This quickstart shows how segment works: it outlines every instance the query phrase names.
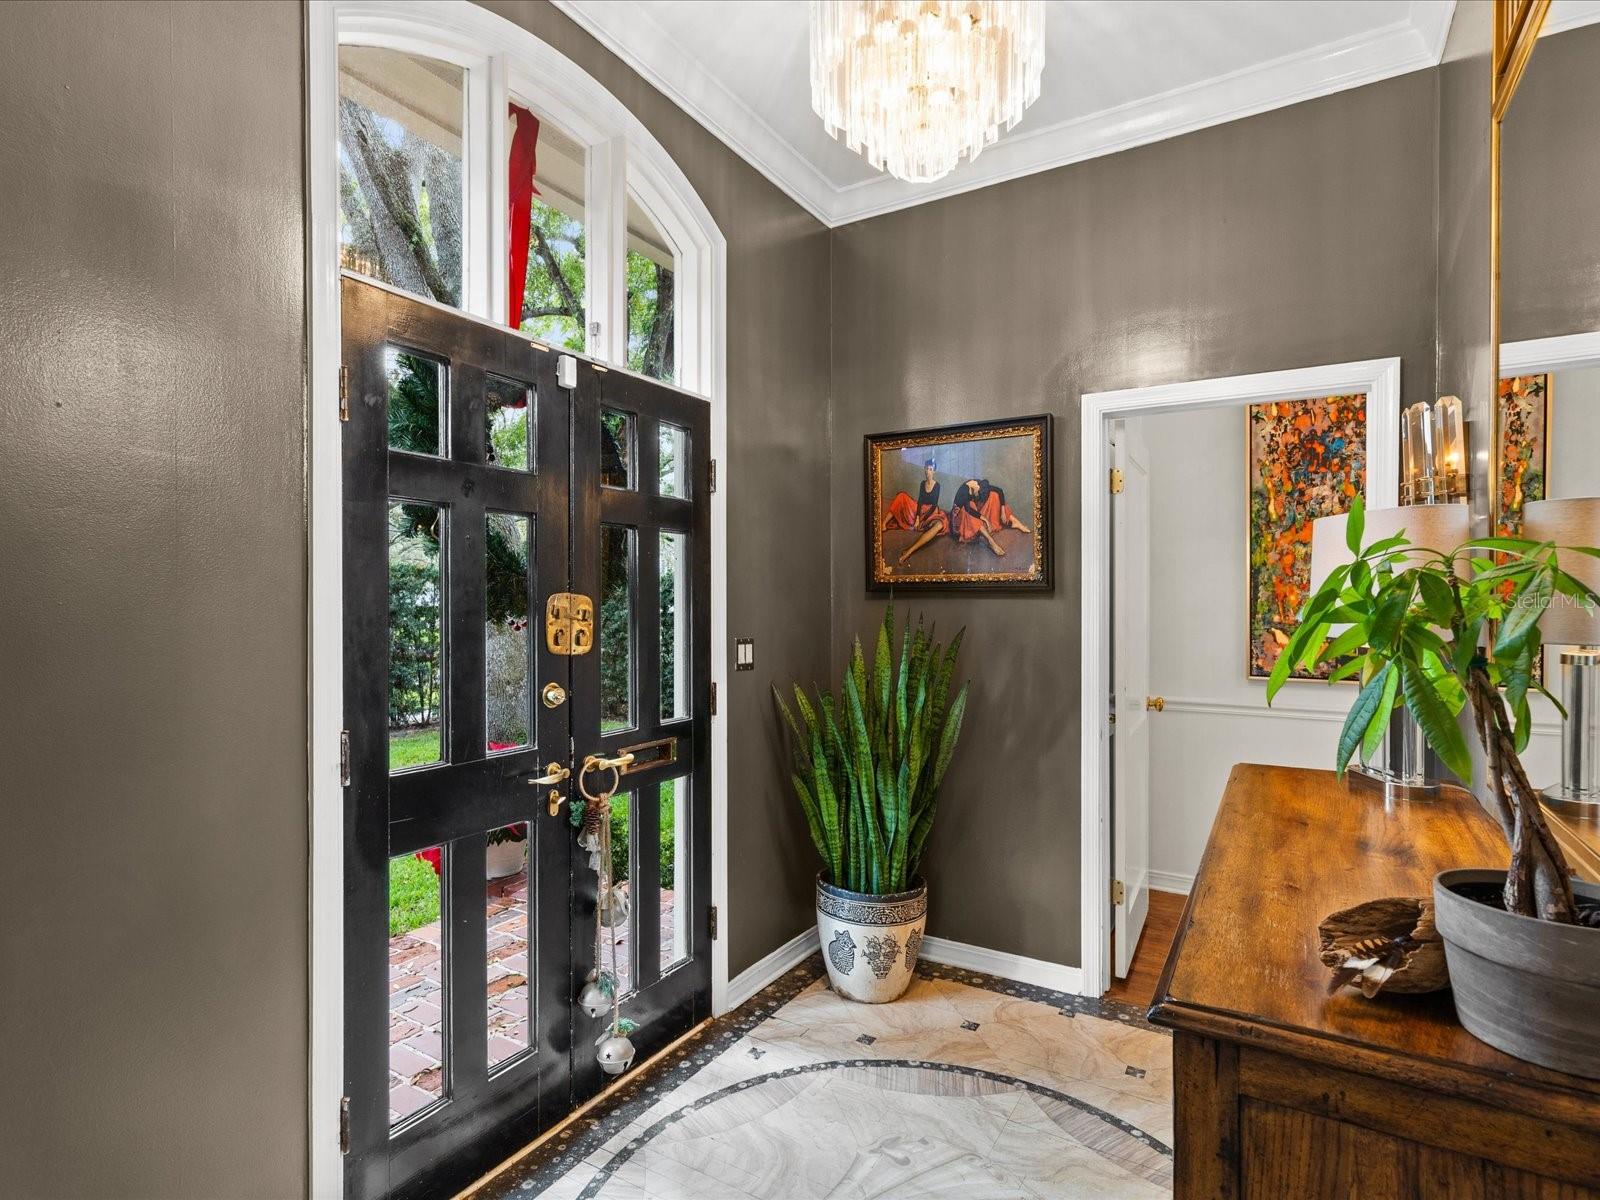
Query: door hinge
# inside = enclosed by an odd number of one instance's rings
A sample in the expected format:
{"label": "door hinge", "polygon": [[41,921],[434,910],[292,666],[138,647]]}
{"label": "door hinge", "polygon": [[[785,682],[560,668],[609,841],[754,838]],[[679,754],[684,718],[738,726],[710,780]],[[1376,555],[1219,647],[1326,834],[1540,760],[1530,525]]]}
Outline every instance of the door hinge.
{"label": "door hinge", "polygon": [[708,919],[708,938],[713,941],[718,940],[719,934],[719,910],[718,906],[714,905],[709,908]]}
{"label": "door hinge", "polygon": [[339,374],[339,418],[341,422],[348,422],[350,414],[348,384],[348,366],[341,364]]}
{"label": "door hinge", "polygon": [[350,735],[348,730],[341,730],[339,750],[339,773],[341,786],[348,786],[350,782]]}
{"label": "door hinge", "polygon": [[1116,495],[1121,494],[1124,489],[1124,473],[1122,469],[1113,467],[1109,472],[1109,490],[1111,494]]}
{"label": "door hinge", "polygon": [[708,469],[708,490],[710,494],[715,494],[718,486],[718,475],[717,460],[713,458],[709,460]]}
{"label": "door hinge", "polygon": [[339,1145],[341,1154],[348,1154],[350,1147],[349,1110],[350,1101],[348,1096],[343,1096],[340,1101],[339,1130]]}
{"label": "door hinge", "polygon": [[718,713],[718,685],[714,680],[710,685],[709,703],[711,716],[716,716]]}
{"label": "door hinge", "polygon": [[1123,881],[1114,878],[1111,882],[1111,900],[1114,905],[1120,905],[1124,903],[1125,899],[1125,889]]}

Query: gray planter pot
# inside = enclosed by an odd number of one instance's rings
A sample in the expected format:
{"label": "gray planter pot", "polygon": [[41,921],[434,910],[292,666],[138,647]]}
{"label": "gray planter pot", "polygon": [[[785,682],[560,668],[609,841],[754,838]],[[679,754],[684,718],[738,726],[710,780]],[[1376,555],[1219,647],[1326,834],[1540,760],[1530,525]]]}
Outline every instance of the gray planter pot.
{"label": "gray planter pot", "polygon": [[[1445,950],[1457,1014],[1464,1027],[1477,1038],[1514,1057],[1587,1078],[1600,1078],[1600,1038],[1595,1016],[1600,1013],[1600,929],[1563,925],[1512,914],[1456,894],[1451,887],[1462,884],[1504,885],[1505,871],[1469,870],[1443,871],[1434,881],[1435,919]],[[1590,898],[1600,898],[1600,886],[1574,882],[1574,892]]]}
{"label": "gray planter pot", "polygon": [[829,979],[834,991],[848,999],[868,1003],[884,1003],[898,998],[909,986],[923,936],[926,918],[927,890],[925,881],[910,891],[881,896],[852,892],[829,884],[818,875],[816,891],[818,930]]}

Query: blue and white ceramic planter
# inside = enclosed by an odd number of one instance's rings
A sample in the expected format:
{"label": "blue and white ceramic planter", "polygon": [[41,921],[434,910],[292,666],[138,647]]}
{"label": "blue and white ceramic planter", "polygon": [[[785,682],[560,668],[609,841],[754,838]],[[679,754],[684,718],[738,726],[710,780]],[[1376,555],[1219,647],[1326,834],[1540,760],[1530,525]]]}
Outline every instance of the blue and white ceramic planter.
{"label": "blue and white ceramic planter", "polygon": [[824,958],[833,990],[848,999],[868,1003],[884,1003],[898,998],[909,986],[922,941],[926,917],[927,889],[925,881],[910,891],[880,896],[852,892],[829,884],[819,876],[816,891],[817,924]]}

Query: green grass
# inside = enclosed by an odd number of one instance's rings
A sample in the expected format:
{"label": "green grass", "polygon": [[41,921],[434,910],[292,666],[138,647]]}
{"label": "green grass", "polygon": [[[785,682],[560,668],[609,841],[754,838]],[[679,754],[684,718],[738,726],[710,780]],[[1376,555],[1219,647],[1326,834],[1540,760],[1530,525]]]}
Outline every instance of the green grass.
{"label": "green grass", "polygon": [[440,915],[440,880],[429,863],[412,855],[405,855],[391,859],[389,869],[389,935],[394,938],[438,919]]}
{"label": "green grass", "polygon": [[389,766],[391,771],[438,762],[441,758],[441,735],[437,727],[390,733],[389,745]]}

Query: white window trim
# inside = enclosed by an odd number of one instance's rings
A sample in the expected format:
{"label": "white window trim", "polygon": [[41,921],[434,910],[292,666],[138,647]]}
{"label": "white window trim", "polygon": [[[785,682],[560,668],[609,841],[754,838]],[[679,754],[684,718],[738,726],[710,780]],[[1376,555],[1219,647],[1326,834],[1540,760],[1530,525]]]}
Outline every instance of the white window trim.
{"label": "white window trim", "polygon": [[1400,358],[1388,358],[1082,395],[1080,411],[1082,556],[1080,678],[1080,848],[1081,852],[1080,947],[1082,994],[1099,997],[1109,985],[1111,921],[1110,740],[1105,697],[1110,696],[1110,563],[1109,421],[1130,416],[1226,407],[1360,392],[1367,394],[1368,470],[1366,502],[1373,507],[1395,507],[1399,492]]}
{"label": "white window trim", "polygon": [[[343,1169],[338,1130],[344,1073],[343,918],[344,796],[339,780],[338,745],[343,722],[342,485],[337,391],[340,356],[337,46],[343,40],[402,49],[459,63],[469,69],[463,175],[468,200],[463,269],[463,311],[499,324],[507,286],[505,112],[510,95],[531,104],[589,147],[588,239],[606,270],[589,272],[589,321],[601,320],[601,338],[586,357],[625,371],[627,335],[622,271],[626,242],[626,189],[631,187],[677,252],[676,386],[710,403],[711,456],[719,465],[719,488],[711,498],[711,684],[727,691],[727,555],[726,240],[687,177],[638,118],[578,65],[511,22],[463,0],[312,0],[308,8],[307,84],[308,222],[309,765],[310,898],[309,1192],[317,1198],[342,1196]],[[727,1006],[730,911],[727,901],[728,738],[725,719],[712,720],[712,902],[721,912],[720,938],[712,944],[712,1005],[718,1014]]]}

